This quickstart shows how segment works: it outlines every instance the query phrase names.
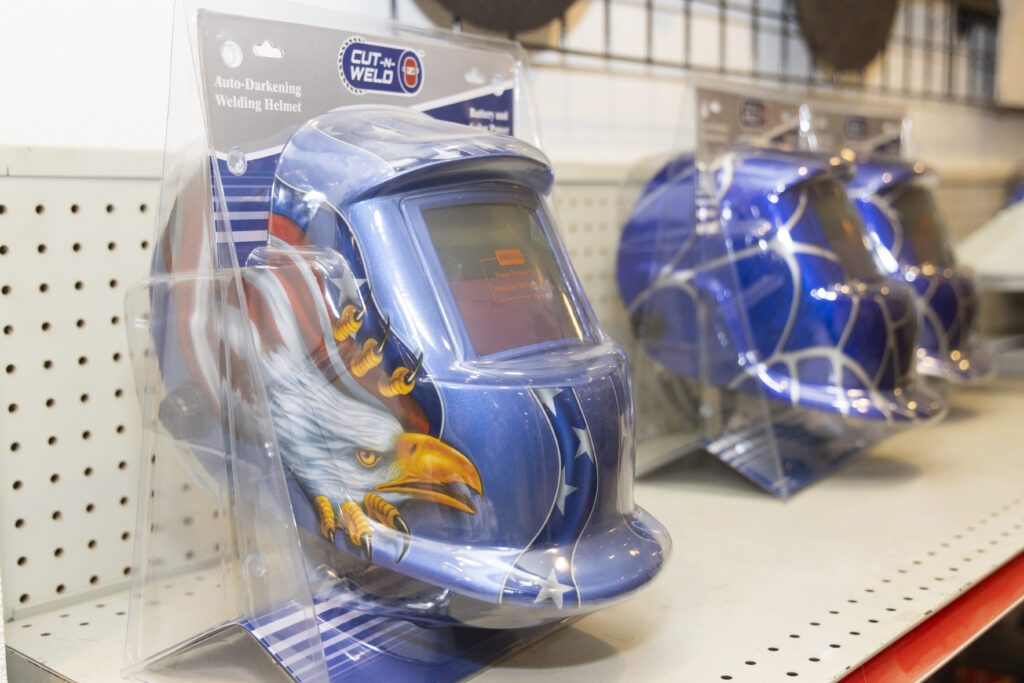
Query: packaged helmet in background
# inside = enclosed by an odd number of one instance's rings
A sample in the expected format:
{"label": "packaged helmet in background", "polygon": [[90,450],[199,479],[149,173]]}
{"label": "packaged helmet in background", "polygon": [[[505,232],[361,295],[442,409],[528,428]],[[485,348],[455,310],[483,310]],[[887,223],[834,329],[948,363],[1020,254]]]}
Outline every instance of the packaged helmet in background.
{"label": "packaged helmet in background", "polygon": [[993,377],[994,367],[990,355],[973,340],[977,317],[978,301],[973,272],[958,265],[946,226],[936,207],[932,193],[938,178],[922,164],[887,158],[863,157],[856,161],[857,172],[848,186],[849,195],[861,214],[879,266],[890,276],[907,283],[913,288],[921,317],[921,328],[916,356],[920,373],[960,383],[984,381]]}
{"label": "packaged helmet in background", "polygon": [[[666,368],[690,378],[703,377],[716,386],[747,392],[755,385],[771,399],[863,418],[893,421],[927,420],[941,415],[944,406],[934,393],[915,380],[914,351],[918,332],[912,293],[908,285],[885,278],[872,260],[861,221],[847,199],[843,185],[853,171],[849,164],[830,164],[826,156],[745,146],[725,154],[714,173],[721,226],[729,252],[708,260],[697,247],[695,168],[692,157],[676,158],[651,180],[624,230],[619,251],[618,278],[623,297],[644,350]],[[702,354],[697,336],[699,316],[717,317],[728,332]],[[722,271],[735,267],[739,290],[731,290]],[[743,347],[744,327],[748,325],[752,347]]]}
{"label": "packaged helmet in background", "polygon": [[[659,163],[645,162],[632,172],[622,204],[633,207],[624,223],[617,256],[617,284],[634,334],[631,366],[637,390],[687,417],[640,444],[643,460],[657,463],[702,448],[773,494],[787,498],[828,474],[848,458],[902,428],[942,418],[947,408],[939,395],[917,378],[914,356],[919,328],[911,287],[884,276],[874,261],[863,225],[844,188],[853,168],[840,158],[795,151],[803,128],[799,104],[778,99],[709,88],[696,88],[693,152],[680,152]],[[640,433],[655,431],[643,423]]]}

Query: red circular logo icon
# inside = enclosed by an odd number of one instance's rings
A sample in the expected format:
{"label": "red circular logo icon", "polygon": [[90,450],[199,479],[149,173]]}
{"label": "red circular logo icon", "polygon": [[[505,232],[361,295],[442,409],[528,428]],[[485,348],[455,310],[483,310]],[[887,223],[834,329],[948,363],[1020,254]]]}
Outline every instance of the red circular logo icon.
{"label": "red circular logo icon", "polygon": [[408,55],[403,59],[402,68],[402,74],[405,85],[409,88],[415,88],[419,80],[419,67],[417,62],[414,57]]}

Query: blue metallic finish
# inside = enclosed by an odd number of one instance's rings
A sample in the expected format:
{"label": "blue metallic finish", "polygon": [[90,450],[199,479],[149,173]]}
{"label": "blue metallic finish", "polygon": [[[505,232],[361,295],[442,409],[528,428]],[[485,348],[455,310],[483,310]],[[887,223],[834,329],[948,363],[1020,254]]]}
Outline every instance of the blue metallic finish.
{"label": "blue metallic finish", "polygon": [[[930,192],[937,182],[936,176],[922,164],[892,159],[866,159],[857,161],[857,173],[848,186],[849,195],[862,217],[880,266],[890,277],[909,283],[913,289],[922,320],[916,355],[918,369],[921,373],[958,382],[984,381],[994,375],[994,366],[990,355],[971,341],[977,316],[978,299],[972,271],[957,265],[945,227],[935,208]],[[918,225],[896,205],[897,199],[913,191],[929,225]],[[917,236],[910,231],[916,231],[925,231]]]}
{"label": "blue metallic finish", "polygon": [[[350,440],[342,403],[355,396],[368,423],[397,429],[397,444],[410,434],[429,436],[462,459],[464,476],[455,487],[463,508],[422,497],[384,496],[398,508],[409,529],[408,536],[383,524],[373,524],[372,560],[377,572],[392,572],[436,587],[447,596],[439,602],[399,601],[369,592],[368,600],[389,614],[425,623],[504,627],[537,624],[593,611],[626,597],[654,577],[666,559],[670,543],[664,529],[632,502],[633,414],[626,359],[620,348],[600,331],[542,200],[553,182],[549,164],[538,150],[520,141],[396,108],[351,106],[320,115],[296,131],[281,153],[272,194],[270,250],[254,252],[250,265],[312,249],[336,256],[342,265],[325,266],[330,259],[313,258],[312,268],[325,270],[325,297],[332,321],[352,302],[365,311],[361,330],[336,345],[342,363],[333,360],[333,341],[325,331],[328,358],[315,361],[319,372],[333,363],[340,399],[325,394],[325,405],[290,408],[288,378],[267,387],[276,431],[297,437],[280,448],[292,476],[293,505],[301,525],[320,533],[314,498],[325,495],[335,507],[346,500],[359,502],[365,490],[348,478],[339,490],[322,492],[308,465],[322,455],[339,461],[363,445]],[[491,354],[477,354],[422,214],[425,208],[478,203],[514,204],[529,209],[550,242],[578,335]],[[388,332],[379,366],[385,377],[422,359],[414,387],[401,405],[383,400],[354,375],[349,349],[383,337]],[[349,556],[362,557],[362,550],[339,528],[333,544]],[[293,426],[303,409],[315,410],[320,422],[305,429]],[[271,291],[255,268],[246,268],[255,290]],[[265,355],[266,373],[273,374],[277,356]]]}
{"label": "blue metallic finish", "polygon": [[[850,176],[850,166],[820,155],[747,147],[727,153],[713,174],[720,222],[696,226],[695,166],[691,157],[674,158],[649,182],[625,226],[619,247],[617,277],[620,291],[642,345],[655,361],[677,374],[744,391],[762,391],[770,398],[861,417],[897,421],[932,419],[945,411],[940,399],[915,382],[912,358],[917,331],[911,291],[907,285],[882,278],[871,262],[855,210],[846,203],[841,184]],[[827,210],[814,197],[831,197],[833,209]],[[837,247],[831,240],[838,231],[846,242]]]}

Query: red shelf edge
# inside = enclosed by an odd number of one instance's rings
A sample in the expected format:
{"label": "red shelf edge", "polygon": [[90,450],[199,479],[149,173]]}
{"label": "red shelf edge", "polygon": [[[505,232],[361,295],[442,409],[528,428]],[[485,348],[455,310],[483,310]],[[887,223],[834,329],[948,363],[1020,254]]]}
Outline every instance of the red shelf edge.
{"label": "red shelf edge", "polygon": [[989,626],[1024,599],[1024,552],[1021,552],[970,589],[846,676],[838,683],[900,683],[921,681],[972,641]]}

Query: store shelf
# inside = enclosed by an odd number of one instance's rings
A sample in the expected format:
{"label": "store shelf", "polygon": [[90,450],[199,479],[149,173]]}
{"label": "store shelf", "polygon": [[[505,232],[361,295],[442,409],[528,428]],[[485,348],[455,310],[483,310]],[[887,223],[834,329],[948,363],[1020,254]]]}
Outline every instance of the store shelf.
{"label": "store shelf", "polygon": [[[950,395],[951,415],[943,425],[904,432],[858,457],[824,481],[785,503],[771,498],[710,458],[693,457],[672,463],[638,481],[637,500],[668,525],[675,542],[674,556],[658,583],[629,602],[581,620],[509,658],[481,676],[488,681],[532,680],[541,674],[549,681],[608,680],[767,681],[796,679],[816,681],[840,680],[963,594],[1024,551],[1024,457],[1020,444],[1020,415],[1024,414],[1024,381],[1016,379]],[[9,646],[74,681],[116,681],[123,650],[126,596],[120,592],[15,621],[7,627]],[[970,626],[976,634],[1001,612],[991,610],[990,617]],[[969,633],[946,646],[960,648],[973,634]],[[857,680],[872,681],[868,666]]]}

